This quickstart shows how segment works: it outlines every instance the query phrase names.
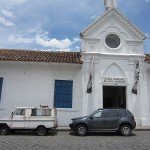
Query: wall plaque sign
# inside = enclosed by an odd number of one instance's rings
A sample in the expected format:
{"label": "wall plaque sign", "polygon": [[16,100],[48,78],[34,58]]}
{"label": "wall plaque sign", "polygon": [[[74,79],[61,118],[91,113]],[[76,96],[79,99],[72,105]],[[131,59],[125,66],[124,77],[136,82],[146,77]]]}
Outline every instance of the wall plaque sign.
{"label": "wall plaque sign", "polygon": [[127,83],[127,79],[125,78],[114,78],[108,77],[106,78],[107,77],[103,78],[103,84],[108,85],[126,85]]}

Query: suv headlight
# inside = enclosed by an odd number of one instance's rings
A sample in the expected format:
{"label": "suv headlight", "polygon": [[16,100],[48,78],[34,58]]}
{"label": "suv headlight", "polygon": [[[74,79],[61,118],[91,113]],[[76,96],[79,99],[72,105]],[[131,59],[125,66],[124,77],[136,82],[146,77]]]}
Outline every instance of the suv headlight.
{"label": "suv headlight", "polygon": [[73,122],[73,120],[70,120],[70,124],[74,123]]}

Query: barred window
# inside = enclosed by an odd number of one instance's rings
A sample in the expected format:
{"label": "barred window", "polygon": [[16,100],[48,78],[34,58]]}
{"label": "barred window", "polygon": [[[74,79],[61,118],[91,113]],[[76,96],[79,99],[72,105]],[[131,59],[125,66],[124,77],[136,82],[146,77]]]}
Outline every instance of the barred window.
{"label": "barred window", "polygon": [[73,81],[63,80],[55,80],[55,84],[54,99],[54,107],[59,108],[72,108],[72,95],[73,85]]}

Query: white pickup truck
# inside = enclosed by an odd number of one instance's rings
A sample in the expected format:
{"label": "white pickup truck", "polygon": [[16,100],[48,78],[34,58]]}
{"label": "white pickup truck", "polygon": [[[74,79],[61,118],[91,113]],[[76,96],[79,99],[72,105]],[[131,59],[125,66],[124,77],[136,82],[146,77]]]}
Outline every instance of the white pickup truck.
{"label": "white pickup truck", "polygon": [[36,131],[37,134],[41,136],[46,134],[49,129],[57,128],[57,112],[55,108],[51,108],[47,106],[40,106],[38,107],[17,107],[13,113],[8,117],[0,117],[0,134],[2,135],[6,135],[8,134],[10,130],[29,130]]}

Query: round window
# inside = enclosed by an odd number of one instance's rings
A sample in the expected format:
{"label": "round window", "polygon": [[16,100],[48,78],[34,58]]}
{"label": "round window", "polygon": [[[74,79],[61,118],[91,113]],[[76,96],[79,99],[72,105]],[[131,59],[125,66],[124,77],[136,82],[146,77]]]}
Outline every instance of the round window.
{"label": "round window", "polygon": [[120,44],[120,39],[117,35],[113,34],[111,34],[107,36],[105,40],[106,43],[108,47],[113,48],[117,48]]}

